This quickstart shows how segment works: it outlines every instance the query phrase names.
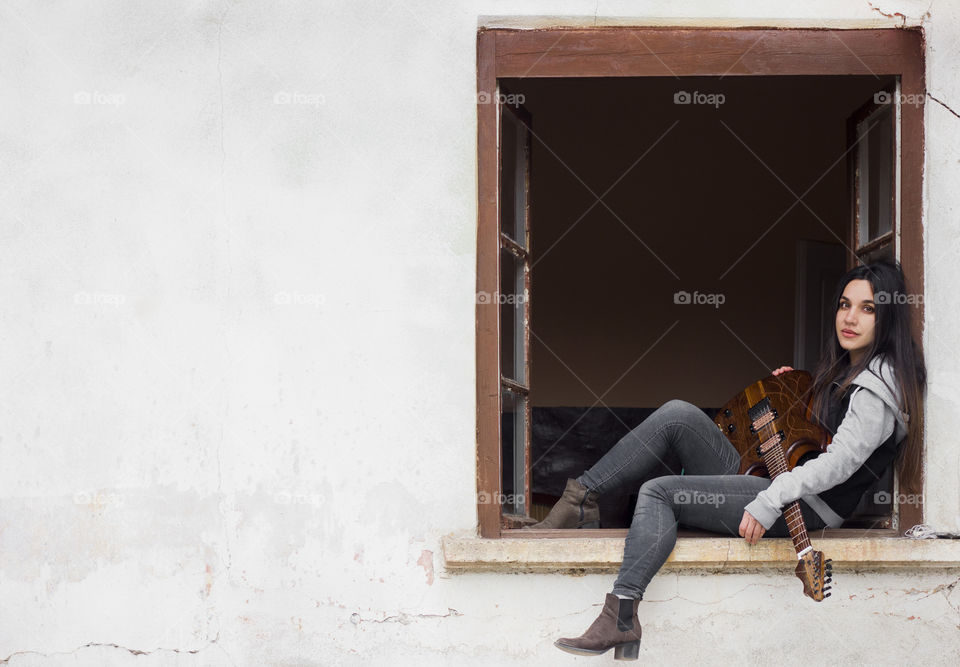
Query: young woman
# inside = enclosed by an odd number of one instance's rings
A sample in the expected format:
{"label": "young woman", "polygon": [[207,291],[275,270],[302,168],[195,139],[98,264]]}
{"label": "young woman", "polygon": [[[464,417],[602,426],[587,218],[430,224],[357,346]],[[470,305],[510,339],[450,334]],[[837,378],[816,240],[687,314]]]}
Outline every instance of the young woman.
{"label": "young woman", "polygon": [[[575,654],[598,655],[614,647],[616,659],[637,659],[641,632],[636,612],[648,583],[674,549],[678,524],[738,536],[755,545],[761,537],[789,537],[789,532],[781,512],[784,506],[798,500],[808,530],[839,526],[853,512],[867,488],[894,462],[901,475],[914,475],[920,464],[920,413],[926,378],[925,364],[910,334],[910,311],[900,264],[886,260],[850,270],[837,285],[835,327],[813,380],[813,414],[833,436],[827,451],[773,480],[739,473],[740,455],[715,424],[698,407],[678,399],[667,402],[623,438],[591,468],[576,479],[570,479],[560,500],[536,528],[578,528],[598,525],[598,499],[605,492],[624,485],[634,488],[669,451],[678,454],[685,474],[654,478],[641,485],[618,576],[599,616],[581,637],[557,639],[556,647]],[[793,369],[781,366],[773,374]]]}

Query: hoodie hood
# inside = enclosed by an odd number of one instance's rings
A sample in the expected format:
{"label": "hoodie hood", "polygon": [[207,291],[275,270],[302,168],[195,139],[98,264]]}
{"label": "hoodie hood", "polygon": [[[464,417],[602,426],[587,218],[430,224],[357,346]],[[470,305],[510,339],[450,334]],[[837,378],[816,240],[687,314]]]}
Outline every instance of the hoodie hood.
{"label": "hoodie hood", "polygon": [[908,428],[909,416],[900,409],[901,392],[895,376],[893,365],[882,355],[876,355],[869,363],[867,368],[862,371],[853,379],[852,383],[868,389],[881,398],[884,403],[891,408],[896,420],[896,439],[897,443],[906,435]]}

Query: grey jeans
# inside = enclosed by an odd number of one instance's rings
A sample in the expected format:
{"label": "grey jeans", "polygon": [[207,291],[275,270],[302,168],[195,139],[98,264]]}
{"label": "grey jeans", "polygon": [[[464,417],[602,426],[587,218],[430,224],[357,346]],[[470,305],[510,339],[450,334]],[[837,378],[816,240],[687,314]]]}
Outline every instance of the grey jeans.
{"label": "grey jeans", "polygon": [[[740,457],[736,449],[702,410],[686,401],[672,400],[663,405],[624,437],[592,467],[577,479],[580,483],[602,495],[605,491],[625,486],[633,488],[672,452],[679,458],[684,474],[657,477],[640,485],[632,523],[626,539],[622,565],[613,590],[615,594],[641,599],[649,582],[667,559],[674,548],[679,525],[722,533],[738,537],[745,506],[770,485],[771,479],[738,474]],[[804,501],[800,500],[801,511],[808,530],[820,530],[826,523]],[[763,537],[790,537],[782,515]]]}

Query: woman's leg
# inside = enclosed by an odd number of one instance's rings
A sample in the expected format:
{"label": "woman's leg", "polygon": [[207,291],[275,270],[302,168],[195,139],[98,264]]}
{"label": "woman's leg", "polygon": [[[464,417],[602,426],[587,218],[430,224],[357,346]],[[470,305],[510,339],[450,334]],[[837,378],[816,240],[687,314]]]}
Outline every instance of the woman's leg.
{"label": "woman's leg", "polygon": [[[650,580],[669,556],[675,545],[678,524],[739,536],[744,507],[771,483],[769,479],[738,474],[740,455],[718,428],[701,410],[684,401],[669,401],[622,439],[597,463],[575,481],[597,493],[617,486],[640,483],[669,452],[678,455],[685,474],[664,476],[647,481],[641,486],[632,524],[627,537],[622,565],[612,593],[607,595],[602,614],[580,638],[559,638],[554,644],[565,652],[596,655],[615,647],[618,659],[635,659],[641,635],[636,610]],[[823,521],[801,500],[801,510],[809,529],[814,530],[824,527]],[[765,535],[779,537],[789,534],[782,515]]]}
{"label": "woman's leg", "polygon": [[666,459],[670,450],[678,455],[685,475],[730,475],[739,472],[740,456],[736,449],[704,412],[686,401],[672,400],[664,404],[624,437],[592,467],[577,479],[580,484],[601,494],[606,490],[626,485],[638,489],[641,480],[648,476],[657,465]]}
{"label": "woman's leg", "polygon": [[[634,517],[626,541],[622,565],[612,593],[640,600],[649,582],[667,559],[675,546],[678,525],[738,536],[745,506],[772,483],[770,479],[746,475],[667,475],[647,481],[640,489]],[[800,506],[808,530],[818,530],[825,526],[824,521],[801,499]],[[783,515],[764,533],[764,537],[787,537],[789,532]]]}

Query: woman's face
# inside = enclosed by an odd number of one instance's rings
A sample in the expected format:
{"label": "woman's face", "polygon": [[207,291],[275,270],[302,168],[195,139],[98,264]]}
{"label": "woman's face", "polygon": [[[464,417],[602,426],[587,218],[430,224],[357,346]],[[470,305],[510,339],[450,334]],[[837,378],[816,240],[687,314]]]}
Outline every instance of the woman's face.
{"label": "woman's face", "polygon": [[851,364],[856,364],[874,340],[876,310],[872,288],[867,280],[858,279],[848,282],[839,301],[835,322],[836,332],[840,346],[849,352]]}

